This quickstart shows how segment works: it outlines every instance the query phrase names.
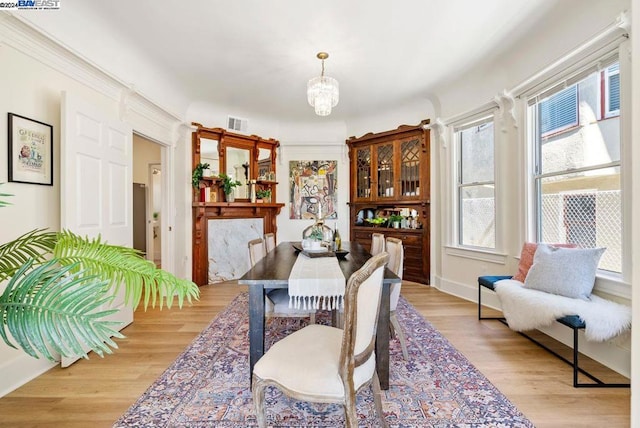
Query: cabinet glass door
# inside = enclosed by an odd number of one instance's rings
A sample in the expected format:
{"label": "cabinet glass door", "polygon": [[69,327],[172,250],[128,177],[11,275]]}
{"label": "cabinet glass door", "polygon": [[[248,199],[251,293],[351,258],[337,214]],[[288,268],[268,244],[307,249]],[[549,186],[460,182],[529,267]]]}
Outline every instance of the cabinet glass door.
{"label": "cabinet glass door", "polygon": [[404,199],[418,198],[420,194],[420,152],[421,148],[419,139],[414,139],[401,142],[401,158],[400,169],[401,197]]}
{"label": "cabinet glass door", "polygon": [[377,177],[378,181],[377,190],[377,199],[390,198],[394,197],[394,171],[393,156],[394,148],[393,144],[384,144],[376,146],[377,164],[376,163],[377,171]]}
{"label": "cabinet glass door", "polygon": [[370,146],[365,148],[360,148],[356,150],[356,199],[371,199],[371,150]]}

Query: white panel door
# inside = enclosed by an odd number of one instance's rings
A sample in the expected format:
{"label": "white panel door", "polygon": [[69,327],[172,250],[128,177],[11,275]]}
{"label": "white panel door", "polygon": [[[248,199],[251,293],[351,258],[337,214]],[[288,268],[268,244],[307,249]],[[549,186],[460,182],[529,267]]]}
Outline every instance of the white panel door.
{"label": "white panel door", "polygon": [[[63,92],[61,114],[61,227],[83,236],[93,238],[99,235],[110,244],[132,247],[132,222],[132,130],[129,125],[109,118],[94,106],[69,93]],[[109,318],[122,322],[122,328],[133,321],[133,309],[124,305],[124,287],[121,286],[117,295],[110,307],[115,307],[121,310]],[[63,358],[61,366],[66,367],[78,359]]]}

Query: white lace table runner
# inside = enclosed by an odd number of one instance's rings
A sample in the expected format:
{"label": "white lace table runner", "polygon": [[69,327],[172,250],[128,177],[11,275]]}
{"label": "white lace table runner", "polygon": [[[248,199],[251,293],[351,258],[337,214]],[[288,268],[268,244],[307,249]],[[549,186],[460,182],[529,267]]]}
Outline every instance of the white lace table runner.
{"label": "white lace table runner", "polygon": [[338,309],[342,307],[346,285],[346,281],[336,257],[325,257],[309,258],[300,252],[290,274],[288,291],[290,296],[289,307],[299,309]]}

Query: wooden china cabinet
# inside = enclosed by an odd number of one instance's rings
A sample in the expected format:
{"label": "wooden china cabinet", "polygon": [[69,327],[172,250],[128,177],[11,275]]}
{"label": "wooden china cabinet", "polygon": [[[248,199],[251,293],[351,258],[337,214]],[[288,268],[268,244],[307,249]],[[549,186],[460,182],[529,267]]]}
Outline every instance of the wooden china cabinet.
{"label": "wooden china cabinet", "polygon": [[[276,218],[284,204],[276,202],[276,152],[279,142],[274,139],[265,139],[255,135],[248,136],[231,132],[221,128],[207,128],[198,123],[193,123],[197,128],[192,134],[192,169],[201,163],[208,163],[212,176],[205,176],[200,180],[199,187],[193,189],[192,208],[193,237],[192,242],[193,263],[192,268],[192,280],[199,285],[206,285],[208,281],[208,220],[225,219],[240,219],[263,218],[263,233],[277,233]],[[236,194],[234,202],[227,202],[218,175],[224,173],[243,183],[234,190]],[[255,180],[255,190],[271,190],[271,197],[269,201],[250,201],[251,180]]]}
{"label": "wooden china cabinet", "polygon": [[[369,133],[359,138],[351,137],[345,141],[349,147],[350,167],[350,239],[370,248],[372,233],[381,233],[388,237],[395,237],[403,240],[405,253],[403,279],[429,284],[430,262],[429,244],[430,204],[429,196],[430,186],[430,132],[423,127],[430,122],[428,118],[415,126],[403,125],[394,130],[377,133]],[[391,222],[377,223],[388,218],[392,215],[404,216],[400,228],[389,227]]]}

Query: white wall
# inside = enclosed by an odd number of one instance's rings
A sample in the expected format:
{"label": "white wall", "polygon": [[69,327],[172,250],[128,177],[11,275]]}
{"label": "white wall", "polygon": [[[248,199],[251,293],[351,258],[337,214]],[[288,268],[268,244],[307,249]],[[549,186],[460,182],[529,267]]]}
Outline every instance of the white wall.
{"label": "white wall", "polygon": [[[16,183],[7,183],[0,185],[0,192],[16,195],[7,199],[14,205],[0,209],[0,242],[7,242],[30,230],[44,228],[54,231],[60,230],[60,143],[61,91],[67,91],[91,103],[112,119],[126,121],[135,130],[168,146],[185,144],[183,138],[190,140],[179,119],[150,102],[139,94],[122,85],[105,73],[29,28],[13,16],[0,12],[0,61],[3,79],[0,86],[0,128],[7,130],[7,111],[48,123],[53,126],[53,149],[54,153],[53,186]],[[54,365],[47,361],[34,359],[21,352],[0,344],[0,372],[2,379],[0,386],[0,396],[31,379]],[[0,135],[0,183],[7,181],[7,133],[3,131]],[[175,152],[169,147],[163,155],[163,163],[167,164],[171,177],[178,175],[171,169],[176,158],[166,154]],[[169,205],[174,199],[174,185],[171,179],[165,177],[168,192]],[[173,236],[167,235],[169,251],[163,258],[173,262]],[[162,219],[165,230],[174,225],[176,217],[172,214]],[[173,230],[175,235],[182,236],[179,224]],[[170,272],[174,272],[170,263],[170,267],[162,266]],[[180,260],[183,254],[179,252],[176,259]]]}
{"label": "white wall", "polygon": [[[640,31],[634,31],[631,36],[632,50],[632,58],[636,58],[635,65],[632,62],[632,89],[631,93],[632,103],[632,120],[636,125],[632,127],[631,137],[633,141],[640,141],[640,128],[638,119],[640,115],[640,67],[637,58],[640,58]],[[636,328],[632,329],[632,363],[631,370],[633,374],[631,385],[632,390],[631,403],[631,427],[640,426],[640,377],[640,357],[640,330],[635,321]],[[640,278],[640,263],[636,262],[640,259],[640,245],[633,245],[631,256],[634,261],[631,276],[636,284],[632,291],[633,315],[634,320],[640,319],[640,289],[637,285],[637,278]],[[632,190],[632,212],[640,213],[640,186],[636,183],[640,183],[640,168],[632,168],[632,182],[636,184]],[[632,0],[632,22],[640,23],[640,0]],[[631,241],[636,243],[640,243],[640,227],[633,227],[631,235]],[[640,150],[635,149],[630,158],[632,164],[640,166]]]}
{"label": "white wall", "polygon": [[[106,111],[115,114],[117,104],[73,80],[18,52],[9,46],[0,44],[0,60],[3,78],[0,87],[0,129],[7,130],[7,112],[11,112],[53,125],[53,141],[54,163],[53,186],[18,183],[7,183],[7,132],[0,132],[0,182],[5,182],[0,187],[0,193],[8,193],[15,196],[6,198],[13,205],[0,209],[0,242],[5,243],[27,232],[37,228],[46,228],[51,231],[58,231],[60,227],[60,108],[62,90],[78,94]],[[28,356],[23,352],[8,347],[2,342],[0,346],[0,372],[3,380],[0,384],[0,396],[50,368],[54,365],[43,359],[37,360]]]}

